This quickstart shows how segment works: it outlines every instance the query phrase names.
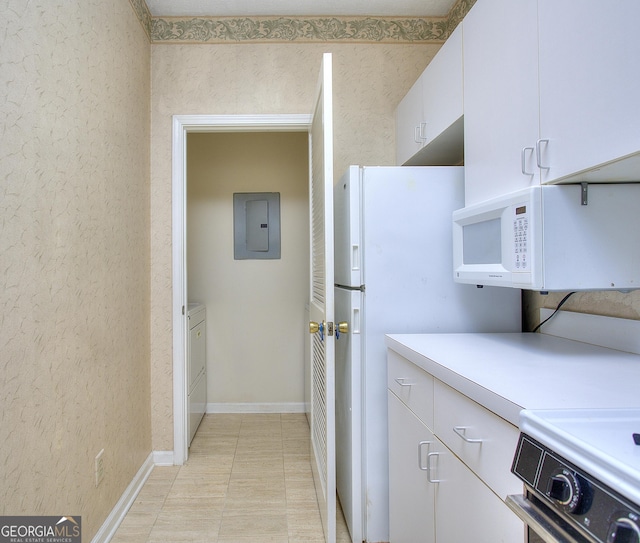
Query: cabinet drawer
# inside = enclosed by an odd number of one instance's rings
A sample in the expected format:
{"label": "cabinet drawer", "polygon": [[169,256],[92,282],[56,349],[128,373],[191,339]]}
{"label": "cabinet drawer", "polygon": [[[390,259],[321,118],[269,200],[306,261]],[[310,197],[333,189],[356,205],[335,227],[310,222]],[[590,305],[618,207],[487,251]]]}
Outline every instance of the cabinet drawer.
{"label": "cabinet drawer", "polygon": [[435,420],[434,432],[454,453],[503,499],[509,494],[522,492],[522,484],[510,471],[511,465],[520,431],[514,426],[485,408],[436,379],[434,386]]}
{"label": "cabinet drawer", "polygon": [[392,350],[388,350],[388,388],[406,405],[410,408],[427,427],[432,428],[434,424],[433,393],[434,378],[418,367]]}

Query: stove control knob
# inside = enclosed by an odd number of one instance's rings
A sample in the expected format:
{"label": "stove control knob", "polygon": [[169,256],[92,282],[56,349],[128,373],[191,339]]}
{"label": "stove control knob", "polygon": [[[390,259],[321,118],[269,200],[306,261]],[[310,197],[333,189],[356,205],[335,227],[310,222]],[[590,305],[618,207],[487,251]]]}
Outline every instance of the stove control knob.
{"label": "stove control knob", "polygon": [[640,529],[636,523],[632,519],[623,516],[614,521],[610,526],[608,533],[607,543],[640,543]]}
{"label": "stove control knob", "polygon": [[564,506],[570,503],[573,496],[574,490],[572,482],[566,474],[559,474],[552,477],[548,484],[547,495],[553,500]]}
{"label": "stove control knob", "polygon": [[590,499],[582,499],[586,496],[589,496],[588,487],[588,482],[571,471],[567,469],[560,469],[551,478],[548,483],[546,495],[569,513],[580,514],[584,513],[590,506]]}

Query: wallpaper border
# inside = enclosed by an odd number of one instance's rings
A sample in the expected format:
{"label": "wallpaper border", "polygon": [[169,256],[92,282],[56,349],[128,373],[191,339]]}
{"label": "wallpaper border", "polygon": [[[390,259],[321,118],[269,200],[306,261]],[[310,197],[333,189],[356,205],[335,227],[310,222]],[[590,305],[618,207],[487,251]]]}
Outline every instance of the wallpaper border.
{"label": "wallpaper border", "polygon": [[149,40],[152,41],[151,34],[152,21],[152,17],[145,0],[130,0],[130,3]]}
{"label": "wallpaper border", "polygon": [[444,40],[447,32],[447,19],[414,19],[317,17],[297,18],[281,17],[245,18],[153,18],[151,26],[151,36],[153,43],[170,42],[192,43],[269,42],[325,42],[329,41],[370,42],[431,42]]}
{"label": "wallpaper border", "polygon": [[435,18],[317,17],[265,17],[261,18],[241,17],[218,18],[212,17],[152,17],[144,0],[129,0],[152,44],[182,43],[204,43],[209,44],[269,42],[273,43],[296,42],[403,43],[443,43],[477,0],[458,0],[446,17]]}

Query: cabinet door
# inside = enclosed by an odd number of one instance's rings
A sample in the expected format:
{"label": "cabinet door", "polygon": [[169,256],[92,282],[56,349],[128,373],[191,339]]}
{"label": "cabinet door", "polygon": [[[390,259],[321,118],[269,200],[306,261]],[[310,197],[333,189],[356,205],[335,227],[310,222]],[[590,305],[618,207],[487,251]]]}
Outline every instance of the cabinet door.
{"label": "cabinet door", "polygon": [[458,25],[427,67],[422,78],[425,123],[423,133],[426,146],[435,139],[463,115],[463,79],[462,56],[462,25]]}
{"label": "cabinet door", "polygon": [[441,481],[437,484],[436,495],[436,541],[441,542],[508,543],[524,541],[524,525],[516,515],[446,447],[442,446],[444,451],[437,458],[437,469],[433,475]]}
{"label": "cabinet door", "polygon": [[536,165],[534,146],[539,133],[538,81],[537,0],[483,0],[474,5],[463,21],[465,160],[465,205],[471,205],[491,198],[540,183]]}
{"label": "cabinet door", "polygon": [[[542,149],[541,164],[550,168],[541,170],[542,182],[552,182],[575,173],[640,151],[640,35],[637,30],[640,19],[640,2],[636,0],[618,0],[607,3],[605,10],[600,0],[583,0],[578,4],[573,0],[539,0],[540,110],[540,137],[550,140]],[[635,169],[631,178],[637,180],[639,175]]]}
{"label": "cabinet door", "polygon": [[389,436],[389,501],[390,541],[394,543],[433,543],[435,539],[434,514],[434,484],[429,482],[428,473],[419,467],[427,468],[427,454],[434,451],[434,445],[437,441],[429,430],[392,392],[388,390]]}
{"label": "cabinet door", "polygon": [[396,112],[396,162],[399,166],[403,164],[422,148],[424,141],[422,134],[424,126],[422,75],[414,84],[397,107]]}

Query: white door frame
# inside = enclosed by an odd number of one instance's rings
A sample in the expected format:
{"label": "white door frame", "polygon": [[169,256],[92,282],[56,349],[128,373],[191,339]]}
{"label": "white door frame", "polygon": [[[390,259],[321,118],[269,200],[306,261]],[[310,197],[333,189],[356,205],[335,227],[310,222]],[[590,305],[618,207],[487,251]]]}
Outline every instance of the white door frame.
{"label": "white door frame", "polygon": [[187,297],[186,194],[186,152],[187,132],[261,132],[284,131],[309,132],[312,115],[302,114],[277,114],[273,115],[173,115],[172,155],[172,278],[173,372],[173,412],[174,428],[173,465],[182,465],[188,458],[188,419],[186,371],[187,326],[186,311],[188,301]]}

